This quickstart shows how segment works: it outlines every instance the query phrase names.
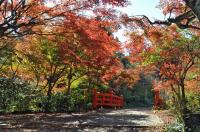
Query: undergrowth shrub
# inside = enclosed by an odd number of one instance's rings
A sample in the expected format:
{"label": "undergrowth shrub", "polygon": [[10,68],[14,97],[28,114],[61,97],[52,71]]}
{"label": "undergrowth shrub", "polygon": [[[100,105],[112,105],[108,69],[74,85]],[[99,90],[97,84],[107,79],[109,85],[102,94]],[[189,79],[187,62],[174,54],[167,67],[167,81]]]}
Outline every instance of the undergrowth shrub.
{"label": "undergrowth shrub", "polygon": [[35,92],[36,93],[37,93],[34,88],[26,83],[19,80],[15,80],[6,78],[0,78],[0,112],[2,113],[21,112],[34,111],[36,110],[37,112],[37,101]]}

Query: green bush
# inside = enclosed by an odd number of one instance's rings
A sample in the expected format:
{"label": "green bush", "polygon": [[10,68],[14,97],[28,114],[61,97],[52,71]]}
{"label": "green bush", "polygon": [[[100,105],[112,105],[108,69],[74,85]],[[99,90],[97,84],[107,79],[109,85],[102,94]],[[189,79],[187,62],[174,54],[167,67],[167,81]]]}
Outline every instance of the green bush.
{"label": "green bush", "polygon": [[83,108],[86,103],[84,99],[83,91],[79,90],[81,89],[75,88],[77,89],[73,89],[70,96],[68,98],[68,111],[72,111],[70,112],[76,111],[80,111],[81,106]]}
{"label": "green bush", "polygon": [[[200,94],[198,93],[191,92],[187,92],[186,94],[187,104],[186,102],[187,108],[191,113],[197,112],[200,112]],[[167,102],[166,103],[169,109],[171,109],[173,111],[177,110],[177,108],[178,104],[175,103],[178,103],[174,101],[172,95],[169,95],[169,99],[165,101]]]}
{"label": "green bush", "polygon": [[[62,93],[55,93],[57,94],[52,94],[51,98],[49,102],[49,106],[50,110],[48,111],[53,112],[67,112],[67,97]],[[41,104],[42,104],[43,112],[45,108],[45,104],[47,101],[47,96],[44,96],[42,99]]]}
{"label": "green bush", "polygon": [[[80,108],[85,106],[84,105],[88,106],[87,105],[86,102],[85,102],[83,94],[81,90],[77,88],[72,90],[70,95],[68,96],[67,96],[63,93],[58,93],[52,94],[51,98],[49,102],[49,106],[50,112],[75,112],[80,111]],[[48,97],[45,96],[41,97],[41,98],[40,102],[37,102],[41,104],[42,110],[43,112],[45,108],[45,103],[47,102],[47,98]]]}
{"label": "green bush", "polygon": [[[36,88],[32,87],[26,83],[19,80],[15,80],[6,78],[0,78],[0,113],[24,112],[44,112],[45,104],[47,101],[47,96],[46,96],[42,93],[37,91]],[[91,103],[88,102],[89,98],[85,98],[83,92],[83,90],[76,88],[77,89],[73,89],[70,95],[71,96],[67,96],[63,93],[58,93],[52,94],[51,98],[49,102],[49,111],[52,112],[75,112],[80,111],[81,108],[85,109],[89,109],[91,107]]]}
{"label": "green bush", "polygon": [[192,112],[200,112],[200,94],[199,93],[195,93],[192,92],[188,93],[187,94],[187,106],[188,110],[190,110]]}
{"label": "green bush", "polygon": [[6,78],[0,78],[0,112],[3,113],[19,112],[23,112],[28,111],[37,110],[36,99],[35,93],[35,89],[29,85],[19,80],[15,80]]}
{"label": "green bush", "polygon": [[165,127],[165,131],[168,132],[184,132],[184,124],[177,122],[170,124]]}

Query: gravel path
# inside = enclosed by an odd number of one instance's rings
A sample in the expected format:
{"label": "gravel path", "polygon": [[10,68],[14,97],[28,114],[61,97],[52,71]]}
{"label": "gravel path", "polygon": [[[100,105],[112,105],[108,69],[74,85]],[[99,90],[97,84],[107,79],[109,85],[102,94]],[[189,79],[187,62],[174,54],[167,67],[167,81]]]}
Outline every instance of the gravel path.
{"label": "gravel path", "polygon": [[139,131],[152,131],[156,132],[156,128],[163,125],[163,121],[149,109],[144,109],[141,108],[137,109],[126,109],[110,110],[106,109],[97,111],[99,112],[94,111],[82,114],[74,114],[58,113],[46,114],[42,113],[34,114],[27,114],[5,115],[0,115],[0,131],[19,132],[23,131],[27,132],[32,131],[57,132],[55,131],[63,132],[67,131],[68,132],[105,132],[112,132]]}

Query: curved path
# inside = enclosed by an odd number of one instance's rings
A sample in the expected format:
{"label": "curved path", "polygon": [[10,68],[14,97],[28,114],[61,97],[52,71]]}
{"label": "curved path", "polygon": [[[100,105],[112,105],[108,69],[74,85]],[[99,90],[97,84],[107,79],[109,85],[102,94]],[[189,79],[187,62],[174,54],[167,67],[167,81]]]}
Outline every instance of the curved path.
{"label": "curved path", "polygon": [[82,114],[74,114],[58,113],[46,114],[42,113],[34,114],[26,114],[4,115],[0,115],[0,131],[11,131],[15,132],[20,131],[30,132],[31,131],[58,132],[95,132],[115,132],[122,131],[120,132],[129,131],[155,131],[156,128],[163,125],[163,121],[149,109],[137,108],[139,109],[119,109],[115,110],[111,109],[107,109],[99,110],[98,112],[94,111]]}

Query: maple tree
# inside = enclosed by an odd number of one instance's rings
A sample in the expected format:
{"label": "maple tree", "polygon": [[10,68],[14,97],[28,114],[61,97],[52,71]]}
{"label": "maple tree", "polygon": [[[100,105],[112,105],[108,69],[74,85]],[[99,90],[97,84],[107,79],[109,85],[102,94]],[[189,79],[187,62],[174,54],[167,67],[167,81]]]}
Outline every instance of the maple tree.
{"label": "maple tree", "polygon": [[[82,16],[78,16],[73,13],[66,13],[64,16],[60,26],[55,28],[51,28],[51,32],[55,32],[58,34],[51,36],[41,36],[35,35],[29,36],[19,41],[15,47],[19,51],[18,57],[22,58],[21,62],[24,62],[24,66],[20,67],[17,73],[19,77],[36,83],[36,86],[41,85],[45,88],[47,88],[48,105],[48,103],[51,97],[53,89],[62,84],[66,87],[67,95],[70,95],[71,88],[71,84],[76,80],[86,76],[98,80],[97,84],[98,83],[102,82],[101,77],[106,74],[115,74],[119,69],[112,70],[116,72],[108,72],[113,67],[119,65],[118,59],[114,57],[114,52],[120,49],[119,42],[116,41],[111,33],[116,30],[115,25],[112,21],[108,21],[108,19],[100,20],[93,17],[89,18]],[[42,32],[46,32],[41,27]],[[27,73],[31,73],[27,76],[26,75]],[[45,109],[48,110],[48,107]]]}
{"label": "maple tree", "polygon": [[[52,3],[49,1],[37,0],[39,1],[25,0],[10,0],[12,1],[1,0],[0,3],[2,15],[1,20],[1,37],[18,37],[23,36],[29,34],[52,34],[56,35],[67,34],[74,34],[71,32],[77,32],[79,30],[84,39],[91,36],[95,34],[95,31],[90,33],[86,30],[89,25],[88,25],[81,29],[82,24],[86,23],[89,21],[80,14],[83,11],[94,9],[94,15],[98,16],[98,20],[102,19],[110,19],[113,10],[107,10],[107,8],[103,8],[109,4],[115,6],[125,6],[127,1],[117,0],[108,0],[104,1],[98,0],[100,1],[94,0],[86,0],[82,1],[66,0],[63,1],[57,0]],[[95,24],[94,26],[100,26],[94,30],[102,29],[100,30],[105,36],[109,32],[106,26],[111,24],[103,24],[103,22],[97,22],[95,16],[91,22]],[[100,39],[96,39],[99,37],[96,35],[93,43],[99,42],[99,45],[101,45]],[[70,27],[71,31],[65,29],[63,26],[67,26]],[[87,40],[80,40],[83,42],[87,43]],[[68,52],[64,48],[62,52]],[[90,57],[92,53],[94,52],[90,52]],[[106,51],[110,51],[107,48]],[[100,52],[105,51],[101,50]],[[51,5],[47,5],[50,3]],[[86,37],[84,38],[84,34]],[[112,37],[108,37],[109,39]],[[92,49],[92,45],[90,48]],[[78,21],[79,23],[75,22]],[[98,34],[99,35],[102,33]],[[106,40],[109,41],[111,40]]]}
{"label": "maple tree", "polygon": [[[187,112],[187,108],[186,106],[187,102],[186,95],[186,90],[189,89],[187,84],[195,81],[192,79],[188,80],[188,75],[192,70],[196,69],[195,66],[198,62],[200,49],[199,42],[199,37],[192,34],[192,33],[184,31],[178,31],[176,25],[175,27],[163,28],[159,28],[159,30],[155,30],[155,28],[149,30],[151,31],[146,35],[142,35],[144,40],[144,36],[148,39],[148,43],[143,40],[139,47],[143,50],[136,50],[136,49],[135,46],[132,46],[134,50],[130,50],[133,52],[137,52],[139,55],[139,62],[145,66],[147,66],[148,70],[155,70],[159,72],[159,80],[156,82],[154,82],[154,89],[163,89],[172,91],[174,95],[175,102],[177,103],[177,108],[179,108],[181,113],[183,114]],[[135,40],[130,45],[134,45]],[[151,46],[147,45],[151,42]],[[138,47],[137,43],[136,44]]]}
{"label": "maple tree", "polygon": [[165,20],[150,20],[146,15],[129,16],[125,14],[122,17],[122,21],[125,26],[131,30],[126,34],[129,34],[129,39],[126,44],[126,47],[132,62],[138,63],[144,66],[145,72],[150,73],[152,72],[157,75],[156,79],[153,83],[153,86],[156,91],[160,91],[160,89],[164,89],[168,92],[170,91],[172,95],[172,100],[173,104],[171,104],[179,118],[181,123],[187,126],[188,124],[185,123],[185,114],[192,111],[189,106],[188,91],[193,93],[199,91],[199,48],[199,28],[200,30],[199,21],[199,12],[200,14],[199,5],[200,0],[161,0],[157,7],[161,9],[165,17]]}
{"label": "maple tree", "polygon": [[72,0],[56,0],[52,1],[46,0],[9,0],[11,1],[5,0],[1,0],[0,3],[0,13],[2,14],[0,18],[0,37],[12,37],[23,36],[29,34],[36,34],[34,33],[40,34],[40,29],[36,27],[39,26],[59,26],[55,23],[66,13],[74,13],[78,14],[80,12],[84,10],[89,10],[102,4],[106,6],[108,4],[115,6],[125,6],[127,2],[124,0],[84,0],[80,1]]}

